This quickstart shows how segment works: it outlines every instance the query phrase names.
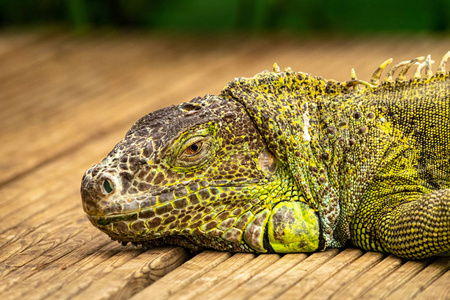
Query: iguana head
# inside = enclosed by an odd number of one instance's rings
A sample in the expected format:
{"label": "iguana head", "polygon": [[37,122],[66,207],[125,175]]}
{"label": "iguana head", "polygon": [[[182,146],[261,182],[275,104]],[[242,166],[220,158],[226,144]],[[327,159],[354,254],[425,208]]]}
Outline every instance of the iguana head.
{"label": "iguana head", "polygon": [[242,104],[222,96],[197,97],[190,102],[165,108],[149,114],[139,120],[103,161],[89,169],[83,177],[81,191],[84,209],[93,224],[117,241],[140,243],[146,245],[176,244],[194,249],[205,248],[214,248],[219,250],[269,252],[313,251],[319,247],[319,228],[317,214],[302,201],[287,201],[301,198],[287,168],[269,151],[257,128]]}

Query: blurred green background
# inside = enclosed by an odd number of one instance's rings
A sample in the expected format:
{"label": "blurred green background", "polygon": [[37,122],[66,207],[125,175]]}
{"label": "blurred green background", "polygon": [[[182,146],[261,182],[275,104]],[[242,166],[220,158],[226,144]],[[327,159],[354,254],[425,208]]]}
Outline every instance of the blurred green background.
{"label": "blurred green background", "polygon": [[297,1],[289,0],[117,0],[0,0],[0,27],[22,26],[61,25],[80,31],[101,27],[140,28],[144,29],[189,32],[269,32],[274,31],[301,32],[345,32],[349,33],[370,32],[450,32],[450,0],[421,0],[417,1],[405,0],[350,0],[346,1],[304,0]]}

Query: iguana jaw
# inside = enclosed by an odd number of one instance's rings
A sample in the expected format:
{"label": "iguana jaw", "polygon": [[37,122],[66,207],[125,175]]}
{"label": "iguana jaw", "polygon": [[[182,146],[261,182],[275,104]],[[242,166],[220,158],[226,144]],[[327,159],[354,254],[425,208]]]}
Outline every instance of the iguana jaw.
{"label": "iguana jaw", "polygon": [[[254,191],[263,190],[263,186],[267,184],[267,180],[258,180],[254,179],[237,183],[232,180],[227,181],[221,180],[220,185],[204,186],[197,190],[192,190],[181,185],[175,187],[161,194],[155,194],[145,193],[132,197],[111,197],[109,206],[103,209],[99,207],[86,209],[87,216],[95,226],[100,227],[104,230],[113,232],[117,232],[117,226],[122,227],[119,222],[127,222],[126,226],[130,229],[129,234],[137,238],[140,234],[145,238],[151,238],[152,234],[158,236],[162,234],[170,234],[168,231],[164,233],[158,233],[156,229],[157,225],[168,225],[171,223],[181,223],[176,220],[181,219],[180,215],[186,215],[192,218],[185,218],[187,223],[183,225],[191,227],[194,222],[199,219],[194,218],[199,211],[205,214],[212,213],[210,218],[204,216],[202,218],[205,224],[211,218],[218,219],[217,215],[224,212],[230,212],[229,214],[233,216],[252,207],[250,203],[252,198],[258,198],[249,191]],[[136,230],[139,225],[132,225],[133,221],[139,220],[144,221],[144,227],[140,228],[145,230]],[[174,197],[181,188],[189,192],[184,194],[177,198]],[[116,226],[116,229],[107,228],[112,225]],[[228,199],[221,195],[228,195]],[[225,214],[220,219],[223,221]],[[88,202],[85,196],[85,203]],[[166,220],[167,216],[170,221]]]}
{"label": "iguana jaw", "polygon": [[[87,214],[92,224],[117,241],[150,242],[163,238],[165,242],[178,241],[184,236],[197,236],[197,240],[202,239],[215,240],[214,245],[227,245],[225,250],[230,250],[236,248],[235,251],[242,251],[248,248],[242,240],[242,234],[246,226],[253,216],[252,208],[257,207],[260,201],[257,196],[252,195],[252,191],[261,191],[268,181],[257,182],[254,180],[249,182],[242,182],[238,185],[231,187],[232,182],[225,183],[221,186],[212,186],[204,187],[197,192],[188,194],[180,198],[172,199],[170,205],[162,204],[127,212],[125,211],[106,214]],[[158,196],[149,196],[150,201],[158,201],[168,197],[163,194]],[[185,202],[189,204],[185,207],[176,208],[178,201]],[[198,199],[197,203],[191,203],[189,199]],[[228,195],[229,199],[215,195]],[[146,199],[142,198],[140,204],[146,203]],[[137,200],[128,199],[132,203]]]}
{"label": "iguana jaw", "polygon": [[[211,248],[230,251],[275,252],[279,253],[294,252],[311,252],[323,248],[323,244],[319,221],[318,214],[307,205],[288,181],[278,175],[271,181],[263,180],[259,182],[242,183],[238,186],[231,186],[231,182],[224,185],[204,188],[211,194],[218,192],[235,195],[232,201],[227,200],[211,202],[206,201],[200,205],[193,205],[178,212],[174,215],[192,215],[183,225],[175,216],[170,222],[170,216],[163,217],[157,213],[159,206],[129,212],[115,213],[107,215],[87,215],[93,225],[109,235],[112,239],[121,242],[133,242],[147,247],[166,244],[180,245],[196,251],[206,244]],[[297,198],[299,201],[290,201]],[[267,163],[267,157],[264,162]]]}

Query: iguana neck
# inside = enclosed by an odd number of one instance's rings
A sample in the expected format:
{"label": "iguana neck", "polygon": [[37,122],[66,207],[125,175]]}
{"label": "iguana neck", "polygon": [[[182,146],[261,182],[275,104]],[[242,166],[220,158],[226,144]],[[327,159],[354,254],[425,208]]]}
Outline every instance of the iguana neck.
{"label": "iguana neck", "polygon": [[223,96],[228,98],[232,101],[238,101],[243,105],[266,143],[268,148],[290,172],[301,193],[302,198],[312,208],[320,214],[324,238],[328,246],[336,245],[332,235],[340,211],[338,190],[333,186],[335,181],[329,179],[333,166],[330,162],[338,161],[332,157],[333,140],[323,134],[327,120],[322,112],[335,96],[348,92],[347,88],[334,81],[329,81],[303,73],[288,72],[284,73],[267,73],[259,74],[252,78],[238,78],[226,86],[222,93]]}

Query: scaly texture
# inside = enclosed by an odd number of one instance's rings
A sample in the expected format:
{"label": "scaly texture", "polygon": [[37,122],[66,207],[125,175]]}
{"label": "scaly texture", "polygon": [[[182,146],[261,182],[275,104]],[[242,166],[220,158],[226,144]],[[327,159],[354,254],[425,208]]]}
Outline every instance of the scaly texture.
{"label": "scaly texture", "polygon": [[[450,52],[444,56],[436,74],[431,73],[431,58],[419,58],[397,64],[388,73],[385,80],[379,83],[381,72],[393,60],[387,60],[375,72],[370,82],[358,80],[353,70],[351,80],[342,83],[288,70],[281,72],[275,64],[273,72],[263,72],[252,78],[238,78],[229,83],[218,97],[210,95],[151,113],[140,119],[102,162],[88,170],[83,178],[81,190],[83,206],[92,224],[118,241],[141,244],[147,247],[168,244],[180,245],[196,250],[207,248],[239,252],[312,252],[331,247],[343,247],[348,241],[363,249],[392,253],[402,257],[416,259],[436,255],[450,255],[450,80],[445,68]],[[412,79],[406,81],[406,71],[416,64],[417,68]],[[393,75],[397,69],[402,70],[394,81]]]}

